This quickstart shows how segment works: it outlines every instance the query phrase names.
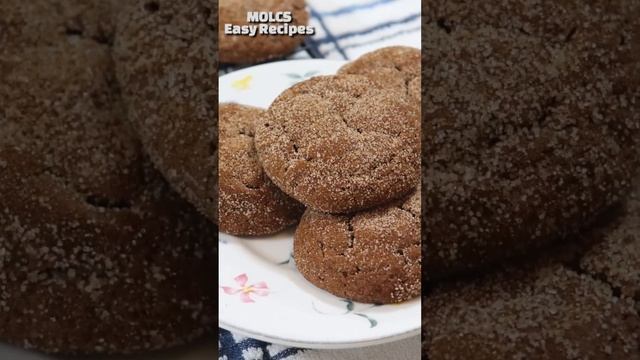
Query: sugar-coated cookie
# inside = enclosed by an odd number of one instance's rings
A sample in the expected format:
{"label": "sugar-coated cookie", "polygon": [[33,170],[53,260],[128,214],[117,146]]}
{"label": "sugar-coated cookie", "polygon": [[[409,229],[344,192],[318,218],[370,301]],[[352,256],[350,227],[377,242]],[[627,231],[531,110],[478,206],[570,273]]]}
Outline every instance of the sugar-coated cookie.
{"label": "sugar-coated cookie", "polygon": [[338,72],[342,74],[354,74],[365,75],[382,87],[394,88],[414,101],[419,105],[421,98],[421,53],[420,49],[403,46],[392,46],[379,49],[363,55],[357,59],[343,66]]}
{"label": "sugar-coated cookie", "polygon": [[136,0],[122,5],[119,11],[114,53],[119,83],[127,110],[127,114],[152,161],[174,188],[212,221],[217,221],[217,192],[217,137],[217,71],[214,24],[217,12],[213,2],[202,0],[172,1],[168,0],[148,1]]}
{"label": "sugar-coated cookie", "polygon": [[[67,354],[134,353],[163,349],[185,344],[213,333],[216,327],[215,290],[212,278],[215,273],[214,227],[170,189],[145,156],[125,117],[117,86],[109,46],[90,37],[62,34],[52,42],[37,42],[0,48],[0,188],[0,341],[45,352]],[[4,13],[0,13],[0,23],[4,23]]]}
{"label": "sugar-coated cookie", "polygon": [[425,3],[424,37],[426,95],[423,107],[424,126],[426,213],[425,269],[428,277],[439,278],[478,268],[566,237],[621,198],[629,188],[638,166],[640,130],[640,63],[636,60],[640,49],[640,25],[635,20],[640,13],[640,4],[635,1],[621,0],[585,7],[581,1],[567,1],[542,4],[519,0],[483,3],[434,0]]}
{"label": "sugar-coated cookie", "polygon": [[382,304],[402,302],[421,295],[420,191],[418,190],[406,198],[374,209],[348,215],[333,215],[307,210],[296,231],[294,242],[294,256],[297,268],[305,278],[315,285],[337,296],[361,302]]}
{"label": "sugar-coated cookie", "polygon": [[333,76],[320,76],[297,84],[282,93],[273,103],[258,123],[256,129],[256,146],[260,160],[266,172],[276,185],[286,193],[309,207],[319,211],[334,213],[347,213],[379,205],[407,194],[419,183],[420,169],[420,126],[419,113],[416,108],[392,90],[381,88],[366,77],[358,75],[337,75]]}
{"label": "sugar-coated cookie", "polygon": [[277,232],[297,222],[305,209],[302,205],[285,194],[272,183],[264,172],[258,160],[254,144],[254,129],[256,120],[264,114],[264,110],[243,105],[226,103],[220,104],[219,111],[219,210],[219,225],[221,231],[236,235],[265,235]]}

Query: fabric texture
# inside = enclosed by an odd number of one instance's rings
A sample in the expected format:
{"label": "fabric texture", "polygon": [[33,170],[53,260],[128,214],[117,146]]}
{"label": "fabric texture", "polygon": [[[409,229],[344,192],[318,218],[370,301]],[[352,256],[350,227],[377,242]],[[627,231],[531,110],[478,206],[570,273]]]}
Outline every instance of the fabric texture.
{"label": "fabric texture", "polygon": [[[387,46],[403,45],[420,48],[421,40],[421,1],[417,0],[306,0],[311,16],[310,25],[315,27],[315,35],[306,39],[304,44],[289,59],[323,58],[337,60],[352,60],[365,53]],[[219,338],[219,360],[356,360],[360,359],[375,360],[389,359],[404,360],[420,359],[420,336],[391,343],[358,349],[340,350],[309,350],[285,347],[248,338],[220,329]],[[234,67],[225,67],[220,70],[220,76],[238,69]]]}

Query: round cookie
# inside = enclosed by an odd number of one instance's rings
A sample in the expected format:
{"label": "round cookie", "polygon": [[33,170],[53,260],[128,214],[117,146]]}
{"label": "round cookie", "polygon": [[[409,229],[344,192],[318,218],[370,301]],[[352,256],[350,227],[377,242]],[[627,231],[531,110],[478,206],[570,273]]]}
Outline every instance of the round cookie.
{"label": "round cookie", "polygon": [[124,5],[119,14],[114,53],[118,78],[127,109],[127,114],[153,163],[176,190],[212,221],[218,220],[217,157],[217,70],[214,28],[217,12],[212,2],[201,0],[175,1],[165,0],[149,1],[135,0]]}
{"label": "round cookie", "polygon": [[413,101],[419,103],[421,99],[421,51],[415,48],[403,46],[392,46],[383,48],[363,55],[354,61],[345,65],[339,70],[338,74],[351,74],[364,75],[368,77],[378,85],[382,87],[395,88],[401,93],[406,95]]}
{"label": "round cookie", "polygon": [[640,63],[635,60],[640,50],[639,26],[633,20],[639,13],[637,2],[618,0],[611,5],[597,4],[590,8],[577,1],[556,2],[542,8],[530,2],[511,0],[503,4],[485,4],[477,8],[468,2],[438,1],[428,3],[423,47],[426,52],[425,77],[429,83],[423,107],[426,193],[425,270],[428,278],[438,278],[484,266],[568,235],[620,198],[628,189],[638,165]]}
{"label": "round cookie", "polygon": [[[252,37],[248,36],[230,35],[225,34],[225,24],[240,25],[248,25],[247,18],[247,12],[254,11],[259,11],[275,13],[280,12],[291,12],[292,20],[288,25],[293,26],[307,26],[309,18],[304,0],[219,0],[219,20],[218,28],[219,54],[221,63],[242,64],[256,63],[282,57],[291,53],[303,42],[305,36],[301,35],[290,36],[286,35],[265,35],[259,34]],[[281,23],[268,23],[273,26]]]}
{"label": "round cookie", "polygon": [[333,213],[347,213],[375,206],[401,197],[411,191],[419,181],[420,165],[420,123],[418,110],[391,90],[382,89],[365,77],[356,75],[318,76],[297,84],[282,93],[272,104],[265,115],[257,124],[255,141],[259,157],[267,174],[280,189],[307,206],[316,210]]}
{"label": "round cookie", "polygon": [[178,346],[212,334],[216,326],[215,310],[216,288],[211,282],[215,270],[214,227],[171,190],[147,160],[124,118],[109,48],[93,39],[80,37],[70,42],[62,36],[52,43],[16,48],[2,47],[0,58],[0,193],[0,340],[19,346],[59,354],[138,353]]}
{"label": "round cookie", "polygon": [[609,286],[587,276],[583,276],[560,265],[529,265],[520,268],[509,267],[498,273],[476,278],[437,285],[423,299],[423,356],[433,360],[477,359],[638,359],[638,332],[640,320],[632,302],[627,298],[615,298]]}
{"label": "round cookie", "polygon": [[219,165],[219,225],[221,231],[236,235],[263,235],[275,233],[293,224],[299,220],[304,208],[301,204],[286,195],[271,182],[262,169],[259,163],[254,144],[254,128],[256,119],[263,115],[264,110],[237,104],[219,104],[219,154],[220,158]]}
{"label": "round cookie", "polygon": [[315,285],[337,296],[360,302],[381,304],[402,302],[421,295],[420,197],[420,189],[404,199],[371,210],[349,215],[332,215],[309,210],[304,215],[296,231],[294,241],[294,256],[297,268],[306,279]]}

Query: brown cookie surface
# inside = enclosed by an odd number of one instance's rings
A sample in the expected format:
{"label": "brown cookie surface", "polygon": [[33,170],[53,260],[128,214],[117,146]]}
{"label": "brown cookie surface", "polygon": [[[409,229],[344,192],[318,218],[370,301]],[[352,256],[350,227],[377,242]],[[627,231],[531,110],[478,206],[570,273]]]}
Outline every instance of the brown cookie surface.
{"label": "brown cookie surface", "polygon": [[[218,37],[220,52],[220,63],[245,64],[254,63],[282,57],[291,53],[303,42],[305,36],[297,35],[293,36],[281,35],[267,35],[259,34],[253,37],[225,34],[225,24],[240,25],[248,25],[247,12],[258,11],[275,13],[280,12],[291,12],[292,20],[288,25],[295,26],[307,26],[309,17],[304,0],[219,0],[219,9]],[[267,23],[271,25],[276,25],[281,23]]]}
{"label": "brown cookie surface", "polygon": [[296,231],[294,241],[294,256],[297,268],[308,281],[334,295],[361,302],[382,304],[402,302],[421,295],[420,197],[419,189],[405,199],[377,208],[349,215],[333,215],[307,210]]}
{"label": "brown cookie surface", "polygon": [[608,223],[600,226],[585,235],[583,240],[592,245],[580,259],[580,268],[589,273],[608,282],[611,286],[622,294],[640,301],[640,184],[636,180],[632,194],[627,199],[620,212],[615,214],[616,218]]}
{"label": "brown cookie surface", "polygon": [[4,48],[11,47],[28,47],[36,45],[49,45],[61,41],[73,41],[82,38],[90,39],[102,44],[110,44],[113,40],[114,21],[112,15],[113,9],[110,1],[82,0],[52,0],[48,1],[36,0],[32,1],[4,0],[0,2],[0,13],[2,17],[0,24],[0,42]]}
{"label": "brown cookie surface", "polygon": [[572,233],[621,197],[629,187],[637,168],[640,114],[637,110],[640,98],[640,67],[636,60],[640,50],[639,26],[635,20],[640,11],[640,5],[633,1],[596,2],[591,8],[578,1],[563,1],[545,5],[516,0],[478,5],[470,1],[430,1],[425,4],[425,76],[428,83],[423,111],[425,125],[426,207],[426,271],[428,277],[437,278],[480,267],[560,238]]}
{"label": "brown cookie surface", "polygon": [[264,110],[252,107],[236,104],[220,104],[219,111],[219,152],[220,156],[219,167],[219,222],[220,230],[235,235],[263,235],[275,233],[298,221],[304,210],[302,205],[285,194],[274,185],[265,174],[258,160],[254,144],[254,131],[256,119],[264,115]]}
{"label": "brown cookie surface", "polygon": [[610,209],[596,220],[594,226],[573,237],[569,241],[512,261],[509,265],[499,267],[496,272],[491,271],[462,279],[428,284],[429,291],[423,299],[424,353],[431,359],[456,359],[477,358],[504,359],[533,357],[543,359],[589,358],[606,359],[640,359],[639,337],[640,333],[640,302],[638,280],[640,265],[638,258],[640,227],[638,192],[639,184],[635,182],[634,191],[622,204]]}
{"label": "brown cookie surface", "polygon": [[379,205],[407,194],[418,183],[420,167],[420,130],[419,115],[416,108],[390,90],[381,89],[366,77],[357,75],[318,76],[298,84],[283,92],[273,103],[256,126],[256,146],[259,157],[267,174],[280,189],[307,206],[316,210],[334,213],[346,213]]}
{"label": "brown cookie surface", "polygon": [[[146,159],[125,118],[118,91],[109,47],[94,38],[77,34],[61,34],[56,38],[47,26],[27,35],[37,41],[15,45],[0,44],[0,199],[0,336],[2,341],[46,352],[70,354],[108,353],[133,353],[167,348],[188,343],[213,332],[215,326],[214,291],[210,281],[214,270],[213,227],[168,187]],[[0,24],[5,24],[4,13],[0,12]]]}
{"label": "brown cookie surface", "polygon": [[343,66],[338,73],[343,74],[351,74],[364,75],[382,87],[393,88],[405,95],[417,103],[419,103],[421,98],[421,51],[415,48],[402,46],[393,46],[380,49],[363,55],[357,59]]}
{"label": "brown cookie surface", "polygon": [[458,281],[437,285],[423,300],[423,354],[432,360],[455,359],[640,359],[638,340],[640,319],[630,298],[615,298],[609,286],[590,277],[581,275],[559,265],[548,264],[506,269],[498,273],[467,281]]}
{"label": "brown cookie surface", "polygon": [[217,163],[217,69],[213,26],[217,12],[212,2],[202,0],[149,2],[140,0],[126,3],[119,13],[114,55],[119,83],[121,87],[129,118],[133,123],[146,151],[155,165],[175,189],[212,221],[217,221]]}

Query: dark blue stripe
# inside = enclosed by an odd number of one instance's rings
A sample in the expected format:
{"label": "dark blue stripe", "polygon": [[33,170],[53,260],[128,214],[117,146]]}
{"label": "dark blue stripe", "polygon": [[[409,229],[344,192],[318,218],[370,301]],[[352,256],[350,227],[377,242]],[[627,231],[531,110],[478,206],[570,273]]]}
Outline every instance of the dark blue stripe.
{"label": "dark blue stripe", "polygon": [[[391,39],[401,35],[421,30],[421,26],[418,26],[413,28],[396,32],[392,34],[376,39],[376,42]],[[370,42],[365,42],[350,44],[342,48],[345,49],[349,49],[367,45],[371,44],[372,42],[368,41]]]}
{"label": "dark blue stripe", "polygon": [[301,349],[293,348],[288,348],[270,358],[273,360],[284,360],[288,357],[295,355],[301,352],[302,351]]}
{"label": "dark blue stripe", "polygon": [[236,344],[234,339],[230,332],[220,329],[219,337],[220,339],[220,347],[219,351],[220,351],[219,357],[227,356],[228,359],[242,359],[243,357],[242,353],[242,349]]}
{"label": "dark blue stripe", "polygon": [[389,3],[396,1],[397,0],[379,0],[368,3],[351,5],[338,9],[330,11],[318,13],[323,16],[338,16],[351,13],[359,10],[368,9]]}
{"label": "dark blue stripe", "polygon": [[[421,17],[420,13],[416,14],[413,14],[402,19],[397,20],[379,24],[370,28],[363,30],[350,32],[342,34],[336,37],[327,35],[327,37],[315,40],[316,44],[322,44],[326,43],[333,42],[337,43],[337,41],[352,37],[361,35],[365,35],[379,30],[393,26],[410,22]],[[319,17],[319,19],[322,24],[322,21]]]}
{"label": "dark blue stripe", "polygon": [[[326,33],[325,42],[332,42],[335,46],[336,49],[343,57],[346,61],[348,59],[344,51],[339,44],[336,39],[326,25],[323,19],[315,10],[315,9],[310,6],[309,7],[312,16],[316,18]],[[315,41],[316,45],[320,42]]]}
{"label": "dark blue stripe", "polygon": [[311,58],[323,58],[322,54],[314,40],[313,37],[306,37],[304,41],[304,46],[305,50]]}

